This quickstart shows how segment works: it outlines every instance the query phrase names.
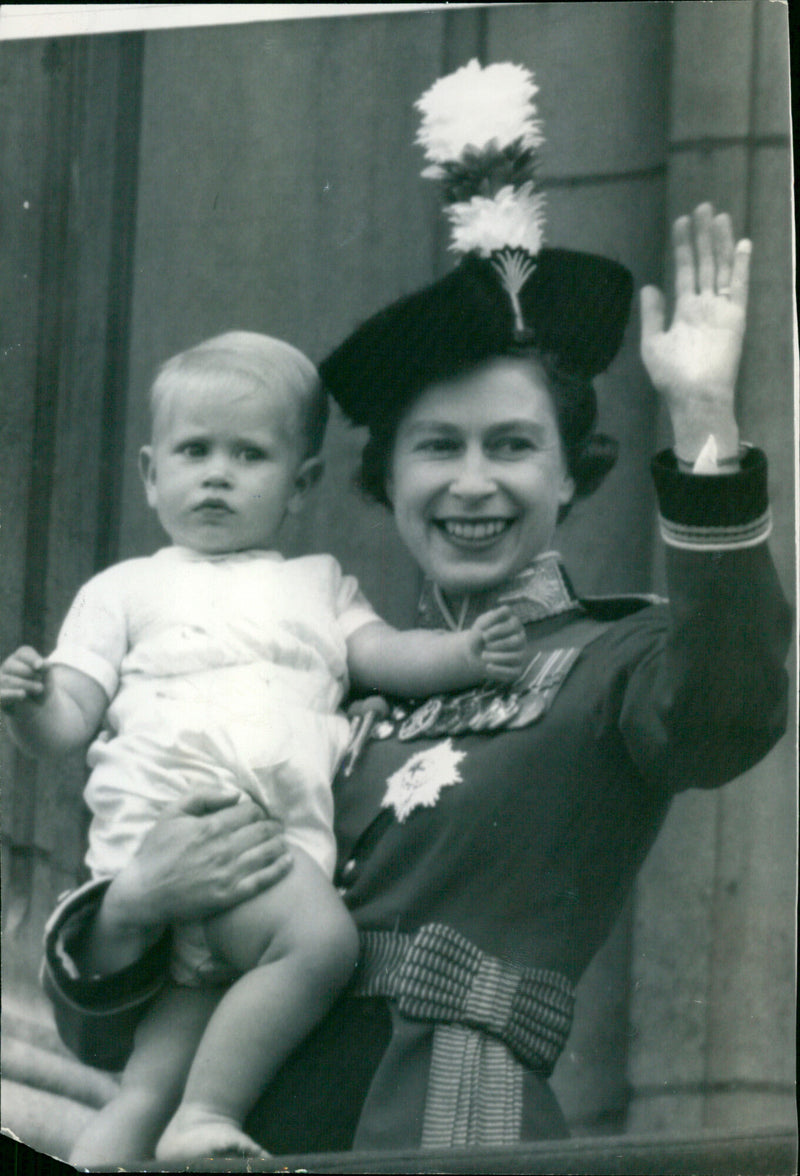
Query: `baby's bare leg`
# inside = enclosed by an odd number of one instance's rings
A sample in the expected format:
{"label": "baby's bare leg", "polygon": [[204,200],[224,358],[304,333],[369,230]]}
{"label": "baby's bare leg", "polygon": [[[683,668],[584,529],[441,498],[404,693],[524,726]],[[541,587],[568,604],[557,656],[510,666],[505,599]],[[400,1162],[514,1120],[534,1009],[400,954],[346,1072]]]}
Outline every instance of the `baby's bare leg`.
{"label": "baby's bare leg", "polygon": [[71,1164],[80,1167],[97,1167],[153,1157],[158,1138],[179,1100],[198,1043],[223,990],[180,987],[170,984],[143,1016],[137,1028],[133,1051],[122,1076],[119,1093],[93,1117],[75,1141],[69,1158]]}
{"label": "baby's bare leg", "polygon": [[263,1155],[263,1150],[240,1129],[247,1112],[285,1058],[323,1016],[349,978],[357,958],[358,940],[354,924],[331,884],[310,857],[293,848],[294,866],[287,876],[267,892],[206,923],[210,947],[245,974],[225,993],[210,1021],[195,1055],[181,1104],[155,1150],[159,1160],[173,1160],[238,1152]]}

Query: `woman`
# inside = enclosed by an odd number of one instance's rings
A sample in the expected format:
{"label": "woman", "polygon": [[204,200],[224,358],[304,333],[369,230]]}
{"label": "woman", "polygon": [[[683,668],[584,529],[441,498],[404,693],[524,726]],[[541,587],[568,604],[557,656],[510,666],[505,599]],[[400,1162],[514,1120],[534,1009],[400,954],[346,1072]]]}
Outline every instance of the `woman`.
{"label": "woman", "polygon": [[[361,958],[351,989],[283,1070],[251,1113],[246,1129],[273,1152],[501,1143],[562,1136],[565,1123],[546,1080],[569,1033],[575,985],[609,931],[677,792],[723,784],[759,761],[784,730],[789,616],[765,544],[769,529],[765,458],[740,444],[732,407],[746,311],[749,243],[734,244],[729,220],[704,205],[675,224],[676,302],[672,325],[665,332],[663,298],[651,287],[642,292],[642,355],[673,422],[674,448],[653,463],[667,554],[670,600],[578,600],[551,545],[554,528],[576,497],[592,492],[613,463],[613,444],[595,432],[596,403],[590,380],[614,358],[627,319],[631,279],[621,266],[601,258],[542,248],[524,157],[511,186],[531,218],[523,234],[498,240],[493,220],[487,252],[463,224],[464,184],[449,195],[466,256],[451,275],[369,319],[321,367],[324,381],[352,420],[370,429],[361,477],[367,490],[391,507],[401,537],[426,577],[420,616],[427,625],[456,628],[501,599],[525,622],[530,666],[515,687],[426,700],[417,707],[382,711],[337,780],[338,883],[361,932]],[[274,830],[244,804],[207,814],[201,802],[156,826],[132,866],[107,885],[87,887],[56,912],[48,934],[45,975],[65,1040],[94,1064],[119,1065],[142,1004],[158,994],[165,945],[142,953],[143,931],[172,921],[208,916],[276,881],[289,866]],[[529,156],[536,143],[522,135],[509,140]],[[451,183],[451,160],[429,156]],[[508,198],[489,186],[498,207]]]}

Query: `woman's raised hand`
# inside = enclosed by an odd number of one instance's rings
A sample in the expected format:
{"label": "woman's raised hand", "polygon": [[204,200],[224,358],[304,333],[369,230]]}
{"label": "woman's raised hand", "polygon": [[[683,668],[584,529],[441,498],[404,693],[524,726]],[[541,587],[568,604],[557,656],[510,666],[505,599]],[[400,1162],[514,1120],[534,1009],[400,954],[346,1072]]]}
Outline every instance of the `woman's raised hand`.
{"label": "woman's raised hand", "polygon": [[142,928],[156,928],[168,923],[201,919],[220,912],[259,893],[281,879],[292,866],[280,823],[267,817],[251,800],[222,797],[199,790],[194,796],[172,807],[148,832],[133,860],[115,877],[107,893],[103,911],[112,921]]}
{"label": "woman's raised hand", "polygon": [[686,462],[694,462],[710,433],[715,436],[719,458],[738,456],[738,433],[734,412],[734,397],[746,319],[751,243],[745,239],[735,244],[729,215],[715,215],[710,204],[701,204],[690,217],[682,216],[674,222],[672,237],[675,267],[675,303],[671,325],[665,331],[665,300],[660,290],[651,286],[641,289],[641,354],[652,383],[665,400],[672,421],[677,457]]}

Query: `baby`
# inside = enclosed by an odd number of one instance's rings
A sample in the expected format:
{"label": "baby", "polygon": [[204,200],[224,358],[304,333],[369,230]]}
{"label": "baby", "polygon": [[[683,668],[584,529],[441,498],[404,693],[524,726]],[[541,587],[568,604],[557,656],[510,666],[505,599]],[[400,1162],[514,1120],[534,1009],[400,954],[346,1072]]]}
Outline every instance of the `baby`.
{"label": "baby", "polygon": [[87,863],[95,877],[112,876],[128,862],[165,807],[199,787],[251,798],[283,823],[294,861],[290,872],[271,889],[197,925],[175,926],[171,982],[143,1017],[118,1095],[90,1122],[75,1144],[71,1162],[88,1167],[156,1154],[163,1161],[229,1153],[264,1154],[242,1129],[246,1113],[283,1060],[326,1012],[351,975],[359,947],[355,928],[331,881],[335,858],[331,781],[348,743],[349,726],[338,708],[348,688],[414,697],[515,678],[523,667],[524,631],[505,608],[485,614],[467,632],[395,631],[378,618],[351,577],[327,554],[285,560],[274,548],[284,517],[300,510],[321,474],[327,400],[311,361],[286,343],[257,334],[232,331],[169,359],[157,375],[151,394],[152,442],[141,450],[140,466],[147,498],[172,544],[147,558],[129,560],[101,572],[80,590],[48,660],[24,646],[0,666],[0,701],[17,744],[30,754],[52,755],[89,743],[86,799],[92,813]]}

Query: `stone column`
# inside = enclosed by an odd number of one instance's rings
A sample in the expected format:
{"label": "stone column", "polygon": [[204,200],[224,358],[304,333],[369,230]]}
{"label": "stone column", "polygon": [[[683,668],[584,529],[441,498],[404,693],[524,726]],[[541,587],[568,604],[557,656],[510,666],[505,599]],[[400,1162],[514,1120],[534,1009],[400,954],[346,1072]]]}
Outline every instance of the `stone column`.
{"label": "stone column", "polygon": [[[639,880],[635,902],[632,953],[631,1043],[628,1072],[632,1095],[627,1124],[630,1132],[685,1132],[704,1127],[733,1130],[794,1124],[794,1003],[796,835],[796,734],[791,730],[778,747],[750,773],[715,794],[689,793],[678,799]],[[770,481],[775,525],[771,544],[787,595],[793,599],[793,342],[787,8],[755,2],[672,5],[672,79],[668,190],[670,219],[705,199],[731,211],[736,232],[754,240],[750,310],[740,390],[739,417],[743,438],[765,449],[770,461]]]}

